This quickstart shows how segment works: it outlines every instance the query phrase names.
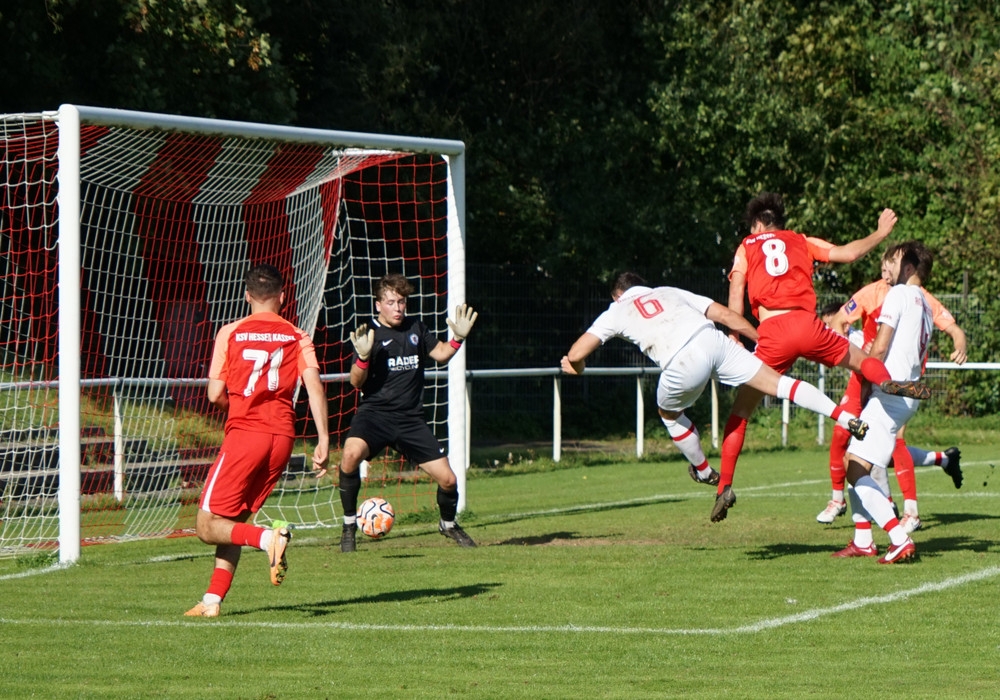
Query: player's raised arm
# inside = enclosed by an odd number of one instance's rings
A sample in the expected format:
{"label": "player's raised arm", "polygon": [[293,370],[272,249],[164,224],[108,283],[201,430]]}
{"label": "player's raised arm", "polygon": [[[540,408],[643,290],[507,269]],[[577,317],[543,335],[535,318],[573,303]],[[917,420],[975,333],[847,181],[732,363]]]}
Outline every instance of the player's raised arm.
{"label": "player's raised arm", "polygon": [[456,307],[454,321],[451,317],[446,319],[447,324],[453,333],[453,337],[447,342],[440,342],[427,354],[438,363],[446,364],[459,351],[470,332],[478,317],[478,313],[470,306],[466,304],[461,304]]}
{"label": "player's raised arm", "polygon": [[350,339],[358,358],[352,365],[350,371],[350,383],[355,389],[363,386],[368,374],[369,364],[374,343],[374,329],[370,329],[366,324],[361,324],[355,331],[350,332]]}
{"label": "player's raised arm", "polygon": [[893,210],[886,208],[880,215],[876,231],[861,239],[857,239],[846,244],[832,247],[829,251],[829,261],[836,263],[850,263],[862,257],[883,242],[892,231],[897,221],[897,216]]}

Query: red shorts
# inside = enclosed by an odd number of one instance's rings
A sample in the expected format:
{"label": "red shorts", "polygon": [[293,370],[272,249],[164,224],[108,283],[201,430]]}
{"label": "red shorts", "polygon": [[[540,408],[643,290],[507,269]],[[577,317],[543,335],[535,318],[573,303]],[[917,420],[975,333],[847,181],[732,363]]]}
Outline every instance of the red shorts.
{"label": "red shorts", "polygon": [[758,326],[759,336],[755,353],[763,362],[778,372],[783,374],[789,370],[797,359],[801,357],[831,367],[839,365],[850,351],[849,340],[826,327],[816,314],[801,310],[794,310],[767,319]]}
{"label": "red shorts", "polygon": [[271,493],[286,467],[290,458],[294,442],[292,437],[234,429],[230,429],[226,434],[218,455],[208,474],[207,480],[199,502],[200,509],[222,517],[235,518],[247,512],[256,513]]}

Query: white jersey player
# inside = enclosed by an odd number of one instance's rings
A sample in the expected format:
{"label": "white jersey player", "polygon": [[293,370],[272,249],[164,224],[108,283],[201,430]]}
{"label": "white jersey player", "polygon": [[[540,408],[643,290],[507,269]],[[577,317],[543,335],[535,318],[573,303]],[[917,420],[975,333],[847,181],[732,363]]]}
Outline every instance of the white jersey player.
{"label": "white jersey player", "polygon": [[620,337],[633,343],[661,369],[657,392],[659,414],[675,444],[690,462],[689,475],[699,483],[718,484],[718,473],[710,467],[701,449],[698,431],[682,412],[696,401],[713,375],[726,385],[737,386],[747,384],[769,395],[791,400],[800,406],[835,419],[860,440],[868,428],[856,416],[842,409],[812,385],[777,373],[713,325],[720,323],[752,340],[758,339],[756,329],[743,317],[709,298],[673,287],[650,287],[636,273],[626,272],[617,278],[612,288],[613,303],[573,345],[561,362],[562,370],[569,374],[582,374],[586,358],[610,338]]}
{"label": "white jersey player", "polygon": [[[886,394],[875,386],[861,416],[872,428],[865,441],[852,440],[848,447],[847,479],[854,488],[849,492],[856,535],[848,547],[834,554],[839,557],[874,556],[878,553],[871,534],[871,524],[873,520],[889,534],[891,545],[879,563],[893,563],[913,558],[915,554],[914,544],[895,515],[885,489],[878,482],[887,483],[884,475],[893,453],[897,433],[916,412],[918,404],[917,400]],[[894,382],[920,379],[933,326],[932,312],[920,288],[920,279],[916,274],[920,260],[915,250],[904,245],[902,253],[893,260],[891,272],[894,285],[888,292],[877,320],[878,329],[870,354],[883,360]]]}

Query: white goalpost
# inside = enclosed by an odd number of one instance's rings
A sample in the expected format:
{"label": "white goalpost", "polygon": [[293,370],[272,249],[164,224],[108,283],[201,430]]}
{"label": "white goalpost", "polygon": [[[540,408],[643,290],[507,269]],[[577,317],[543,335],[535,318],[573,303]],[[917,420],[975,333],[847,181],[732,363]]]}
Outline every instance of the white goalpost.
{"label": "white goalpost", "polygon": [[[270,263],[282,270],[287,280],[285,316],[314,336],[330,403],[331,465],[336,463],[358,396],[346,381],[351,359],[350,331],[373,315],[372,282],[388,272],[403,272],[418,289],[407,308],[445,338],[447,313],[465,300],[464,145],[458,141],[319,130],[63,105],[57,112],[0,116],[0,378],[0,556],[58,548],[60,562],[77,561],[82,543],[192,532],[196,496],[221,439],[224,416],[205,399],[206,372],[216,330],[246,313],[241,276],[251,264]],[[266,521],[280,517],[304,528],[339,524],[339,497],[331,477],[316,481],[308,457],[315,435],[302,391],[297,407],[300,441],[284,478],[257,518]],[[447,448],[465,506],[465,474],[468,464],[465,353],[459,353],[444,372],[429,372],[424,399],[429,422]],[[363,488],[366,495],[383,495],[402,513],[434,508],[434,487],[413,468],[391,453],[373,461]]]}

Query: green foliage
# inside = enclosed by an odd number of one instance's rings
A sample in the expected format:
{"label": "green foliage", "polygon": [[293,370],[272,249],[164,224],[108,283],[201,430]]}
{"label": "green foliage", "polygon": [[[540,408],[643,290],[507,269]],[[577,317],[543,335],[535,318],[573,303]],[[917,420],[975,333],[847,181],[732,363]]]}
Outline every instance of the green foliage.
{"label": "green foliage", "polygon": [[5,39],[0,67],[0,80],[5,86],[7,109],[32,110],[53,109],[63,102],[244,120],[287,122],[294,117],[295,94],[290,73],[277,59],[270,35],[257,29],[257,18],[268,16],[269,1],[255,0],[239,4],[226,0],[129,0],[123,3],[116,0],[31,0],[0,14],[0,30]]}
{"label": "green foliage", "polygon": [[[654,279],[671,280],[689,268],[727,269],[739,238],[739,220],[747,199],[764,189],[785,194],[791,227],[841,243],[872,231],[880,210],[889,205],[901,215],[893,240],[921,239],[937,251],[932,292],[970,294],[980,301],[984,322],[970,344],[970,361],[1000,359],[1000,5],[982,0],[767,2],[756,0],[741,3],[541,0],[528,6],[446,0],[429,8],[421,3],[259,0],[236,4],[226,0],[32,0],[0,9],[0,71],[6,111],[49,108],[68,102],[366,131],[458,138],[468,144],[468,260],[518,270],[511,278],[556,307],[575,304],[585,282],[609,279],[615,271],[634,267]],[[876,255],[858,262],[819,271],[824,290],[844,297],[877,275]],[[980,413],[1000,410],[995,391],[965,372],[958,410]],[[537,366],[548,348],[533,340],[518,363]]]}

